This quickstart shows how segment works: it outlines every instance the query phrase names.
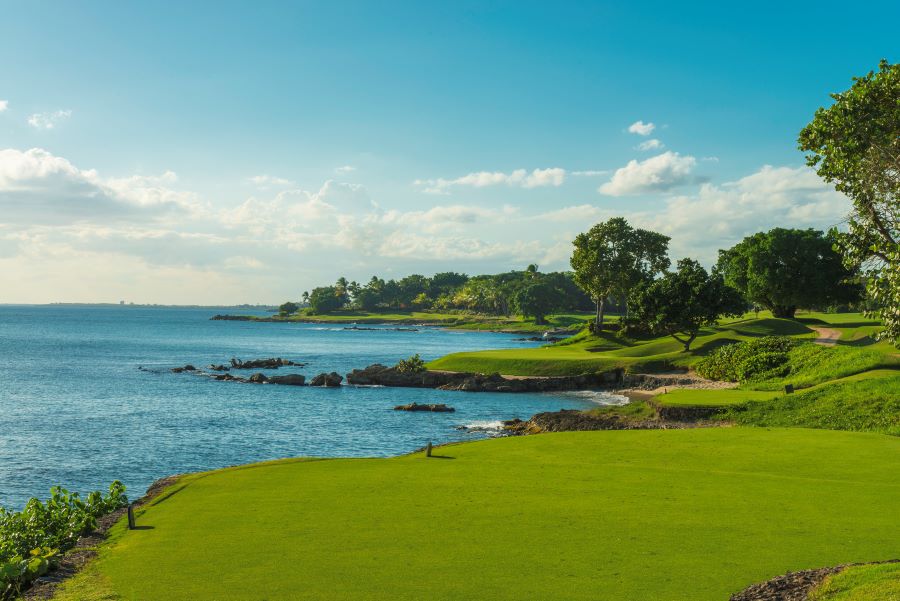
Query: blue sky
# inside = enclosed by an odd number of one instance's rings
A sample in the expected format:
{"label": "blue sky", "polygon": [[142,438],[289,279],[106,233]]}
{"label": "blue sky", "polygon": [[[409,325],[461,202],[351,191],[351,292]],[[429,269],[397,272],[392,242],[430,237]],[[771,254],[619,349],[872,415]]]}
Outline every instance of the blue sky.
{"label": "blue sky", "polygon": [[500,271],[536,262],[546,269],[565,268],[570,238],[599,220],[618,214],[672,236],[672,258],[690,255],[711,264],[717,250],[757,230],[775,226],[824,227],[840,222],[847,202],[805,170],[795,135],[832,92],[848,88],[851,77],[875,68],[880,57],[897,60],[899,9],[896,3],[745,4],[609,3],[291,3],[1,2],[0,7],[0,206],[0,265],[16,284],[0,292],[0,302],[97,301],[175,302],[277,302],[343,274],[352,278],[445,270]]}

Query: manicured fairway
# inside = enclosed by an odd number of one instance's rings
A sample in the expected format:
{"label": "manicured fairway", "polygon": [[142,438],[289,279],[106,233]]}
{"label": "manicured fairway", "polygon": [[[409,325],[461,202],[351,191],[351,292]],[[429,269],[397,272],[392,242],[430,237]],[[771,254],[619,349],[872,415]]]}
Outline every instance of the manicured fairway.
{"label": "manicured fairway", "polygon": [[568,433],[490,440],[437,449],[442,458],[353,459],[280,462],[188,477],[137,519],[146,529],[125,533],[120,524],[98,562],[66,587],[62,599],[209,600],[355,599],[412,600],[470,599],[725,600],[732,591],[790,570],[900,556],[900,480],[900,438],[882,435],[797,429],[726,428],[718,429]]}
{"label": "manicured fairway", "polygon": [[762,391],[738,389],[673,389],[672,391],[653,397],[655,402],[663,405],[676,406],[725,406],[739,404],[749,401],[760,401],[769,400],[781,395],[782,391]]}

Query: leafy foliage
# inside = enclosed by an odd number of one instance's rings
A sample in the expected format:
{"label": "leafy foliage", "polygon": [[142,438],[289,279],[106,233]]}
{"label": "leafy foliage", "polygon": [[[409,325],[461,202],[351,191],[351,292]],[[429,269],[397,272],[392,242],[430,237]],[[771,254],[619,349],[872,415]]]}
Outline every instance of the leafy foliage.
{"label": "leafy foliage", "polygon": [[764,376],[785,376],[788,371],[788,353],[798,344],[796,340],[783,336],[767,336],[720,347],[699,361],[695,367],[698,373],[707,379],[741,382]]}
{"label": "leafy foliage", "polygon": [[300,309],[299,305],[293,302],[288,301],[279,306],[279,313],[283,316],[287,316],[295,313]]}
{"label": "leafy foliage", "polygon": [[848,221],[848,232],[838,234],[838,244],[847,265],[854,268],[861,266],[866,279],[868,292],[885,327],[880,336],[900,344],[900,64],[891,64],[882,59],[878,71],[855,79],[852,87],[844,92],[831,95],[835,102],[828,108],[818,108],[813,119],[799,134],[799,149],[808,151],[807,164],[816,168],[818,174],[853,201],[853,211]]}
{"label": "leafy foliage", "polygon": [[53,565],[58,554],[72,547],[81,535],[94,530],[97,524],[97,518],[127,505],[124,485],[117,480],[111,484],[106,496],[95,490],[83,500],[78,493],[72,493],[61,487],[51,488],[51,497],[44,503],[35,498],[31,499],[21,512],[12,512],[0,507],[0,599],[16,598],[33,580],[47,572]]}
{"label": "leafy foliage", "polygon": [[805,230],[776,228],[770,231],[753,234],[728,250],[720,250],[717,270],[723,274],[727,283],[737,289],[751,302],[771,310],[774,316],[793,318],[796,308],[823,308],[833,304],[848,303],[859,299],[861,287],[852,281],[855,274],[844,266],[840,254],[833,250],[834,238],[814,229]]}
{"label": "leafy foliage", "polygon": [[321,314],[330,312],[342,308],[346,302],[346,293],[342,292],[337,286],[316,287],[310,292],[308,302],[313,313]]}
{"label": "leafy foliage", "polygon": [[563,293],[549,283],[538,281],[519,290],[513,297],[513,302],[523,316],[534,317],[535,323],[540,324],[546,323],[545,316],[561,306]]}
{"label": "leafy foliage", "polygon": [[421,358],[419,354],[415,354],[407,359],[402,359],[396,364],[395,368],[398,372],[405,373],[417,373],[426,371],[425,362]]}
{"label": "leafy foliage", "polygon": [[678,262],[677,269],[648,284],[644,284],[635,289],[629,299],[629,317],[624,320],[626,331],[645,330],[655,335],[669,335],[682,343],[686,352],[702,327],[712,325],[723,315],[738,316],[743,313],[743,300],[735,290],[725,284],[721,276],[715,273],[711,275],[697,262],[691,259],[683,259]]}
{"label": "leafy foliage", "polygon": [[579,234],[574,241],[574,251],[570,261],[574,274],[575,282],[595,301],[597,310],[596,323],[598,328],[602,328],[604,313],[604,304],[610,296],[626,297],[632,288],[651,279],[660,272],[669,267],[670,262],[667,254],[669,237],[647,230],[632,228],[624,218],[618,217],[595,225],[588,232]]}

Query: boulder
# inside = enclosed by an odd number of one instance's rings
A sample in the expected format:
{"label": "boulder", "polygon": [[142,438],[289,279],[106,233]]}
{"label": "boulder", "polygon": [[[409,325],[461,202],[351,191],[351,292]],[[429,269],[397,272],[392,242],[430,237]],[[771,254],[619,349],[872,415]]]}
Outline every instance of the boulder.
{"label": "boulder", "polygon": [[232,358],[230,362],[233,369],[277,369],[283,366],[303,366],[304,364],[285,359],[279,357],[277,358],[271,358],[243,361],[237,358]]}
{"label": "boulder", "polygon": [[229,371],[230,368],[228,366],[221,364],[217,365],[213,364],[211,364],[206,368],[212,371],[220,371],[225,372]]}
{"label": "boulder", "polygon": [[325,373],[324,372],[315,376],[310,382],[310,386],[327,387],[336,387],[340,386],[343,380],[343,377],[335,372]]}
{"label": "boulder", "polygon": [[287,374],[285,375],[272,376],[268,377],[268,383],[273,384],[299,386],[305,385],[305,376],[298,374]]}
{"label": "boulder", "polygon": [[172,368],[171,372],[178,373],[196,371],[196,369],[193,365],[189,364],[185,365],[186,366]]}
{"label": "boulder", "polygon": [[395,406],[393,410],[404,411],[409,411],[416,412],[420,411],[429,412],[454,412],[455,409],[444,404],[419,404],[415,402],[410,404]]}
{"label": "boulder", "polygon": [[247,381],[251,383],[264,383],[268,382],[269,378],[264,374],[259,372],[250,376]]}

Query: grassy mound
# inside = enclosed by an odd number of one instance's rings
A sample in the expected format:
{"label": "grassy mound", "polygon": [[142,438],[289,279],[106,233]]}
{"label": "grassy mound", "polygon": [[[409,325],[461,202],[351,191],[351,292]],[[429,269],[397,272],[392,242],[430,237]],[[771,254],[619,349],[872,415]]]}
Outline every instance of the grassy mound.
{"label": "grassy mound", "polygon": [[890,563],[850,567],[829,577],[814,591],[810,594],[809,601],[890,601],[900,599],[900,563]]}
{"label": "grassy mound", "polygon": [[669,406],[726,406],[742,404],[751,401],[767,401],[781,395],[781,391],[768,391],[733,389],[675,389],[670,392],[656,396],[652,399],[657,404]]}
{"label": "grassy mound", "polygon": [[491,440],[437,449],[444,458],[426,459],[421,455],[384,459],[286,461],[189,476],[137,517],[143,530],[125,531],[120,524],[92,567],[65,585],[57,599],[91,601],[116,598],[132,600],[361,599],[373,600],[464,599],[681,599],[720,601],[731,593],[785,571],[884,558],[896,553],[896,508],[900,502],[900,439],[888,436],[794,429],[722,429],[569,433]]}
{"label": "grassy mound", "polygon": [[743,425],[769,426],[785,426],[880,432],[900,436],[900,370],[874,370],[822,385],[798,394],[782,395],[766,402],[752,402],[727,410],[720,418]]}

